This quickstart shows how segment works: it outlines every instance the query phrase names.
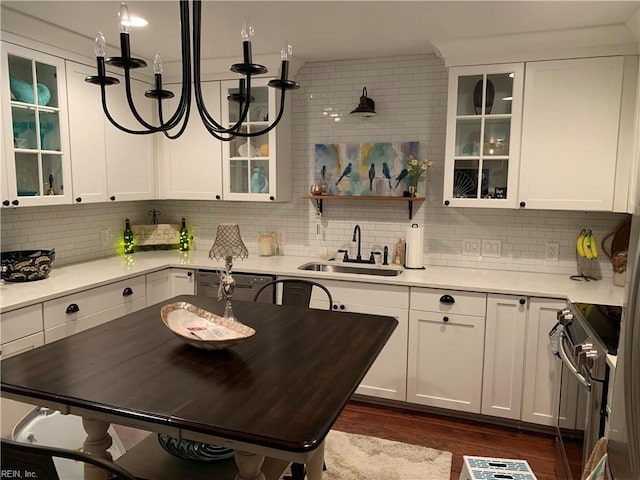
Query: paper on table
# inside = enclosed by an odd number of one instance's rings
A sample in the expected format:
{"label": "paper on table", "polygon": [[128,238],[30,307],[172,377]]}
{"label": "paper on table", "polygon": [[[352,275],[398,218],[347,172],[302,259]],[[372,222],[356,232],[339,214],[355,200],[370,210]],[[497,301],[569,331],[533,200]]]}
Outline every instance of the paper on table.
{"label": "paper on table", "polygon": [[191,335],[202,340],[223,340],[241,337],[240,333],[224,326],[212,322],[199,316],[192,312],[178,308],[169,314],[169,319],[172,324],[179,325],[184,334]]}

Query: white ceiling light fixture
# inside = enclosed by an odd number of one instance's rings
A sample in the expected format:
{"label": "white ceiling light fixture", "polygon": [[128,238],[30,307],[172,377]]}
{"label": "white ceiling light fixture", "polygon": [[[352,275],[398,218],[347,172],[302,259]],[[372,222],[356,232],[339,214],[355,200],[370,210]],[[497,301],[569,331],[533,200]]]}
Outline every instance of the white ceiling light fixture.
{"label": "white ceiling light fixture", "polygon": [[[126,3],[122,1],[118,14],[121,56],[106,58],[106,43],[103,33],[99,32],[95,40],[95,50],[97,65],[97,75],[86,77],[86,81],[100,86],[103,111],[108,120],[117,128],[127,133],[141,135],[162,132],[167,138],[174,139],[180,137],[185,130],[189,119],[191,102],[192,86],[198,112],[205,127],[212,136],[221,141],[230,141],[237,137],[253,137],[263,135],[273,129],[280,121],[284,113],[286,91],[299,88],[299,83],[288,79],[289,59],[292,53],[292,48],[287,41],[281,51],[281,64],[280,77],[270,80],[268,86],[281,90],[279,111],[273,123],[261,130],[248,132],[244,124],[248,116],[249,107],[253,97],[251,93],[251,77],[268,73],[265,66],[253,63],[251,45],[254,29],[247,17],[241,31],[243,50],[243,62],[231,65],[230,70],[240,75],[238,93],[231,94],[226,98],[238,104],[238,121],[230,126],[224,126],[210,115],[204,103],[202,94],[200,60],[201,54],[201,0],[192,0],[193,8],[193,37],[191,37],[189,0],[179,0],[180,7],[182,70],[182,83],[179,103],[175,111],[168,118],[163,111],[162,100],[174,97],[173,92],[162,88],[163,63],[159,52],[154,57],[155,88],[145,92],[145,96],[157,101],[159,125],[153,125],[141,117],[136,108],[131,94],[130,73],[131,69],[147,67],[144,60],[131,57],[129,36],[134,17],[130,17]],[[119,83],[118,79],[106,75],[105,63],[124,69],[127,102],[132,113],[143,129],[135,130],[119,125],[110,114],[107,107],[105,87]],[[175,134],[169,131],[178,128]]]}

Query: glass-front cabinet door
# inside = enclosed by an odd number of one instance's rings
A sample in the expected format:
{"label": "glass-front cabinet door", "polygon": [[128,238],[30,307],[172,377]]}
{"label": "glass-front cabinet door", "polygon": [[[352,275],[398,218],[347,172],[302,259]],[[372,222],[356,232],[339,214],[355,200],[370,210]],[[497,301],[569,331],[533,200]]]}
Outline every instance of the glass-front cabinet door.
{"label": "glass-front cabinet door", "polygon": [[[223,142],[223,188],[225,200],[267,201],[276,199],[276,129],[255,137],[237,137],[229,142]],[[275,89],[267,86],[267,79],[252,79],[251,101],[247,118],[242,128],[242,133],[250,133],[265,130],[274,119],[277,113],[275,105],[276,98]],[[223,81],[221,90],[222,118],[230,126],[237,122],[241,115],[240,104],[228,96],[239,93],[238,81]]]}
{"label": "glass-front cabinet door", "polygon": [[452,206],[499,207],[516,207],[519,162],[524,64],[506,64],[502,65],[464,67],[451,67],[449,75],[449,85],[444,187],[444,204]]}
{"label": "glass-front cabinet door", "polygon": [[12,206],[45,205],[71,203],[71,181],[68,151],[67,104],[66,96],[64,60],[10,44],[2,43],[2,51],[2,95],[4,135],[4,160],[7,177],[7,193]]}

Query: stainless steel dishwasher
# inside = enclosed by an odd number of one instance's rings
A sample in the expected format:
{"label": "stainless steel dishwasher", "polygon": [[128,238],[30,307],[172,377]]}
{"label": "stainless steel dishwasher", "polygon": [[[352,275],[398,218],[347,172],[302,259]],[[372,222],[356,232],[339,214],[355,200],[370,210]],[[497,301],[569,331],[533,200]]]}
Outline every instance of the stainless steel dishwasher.
{"label": "stainless steel dishwasher", "polygon": [[[235,289],[232,298],[236,300],[253,301],[256,294],[262,286],[276,279],[274,275],[255,274],[247,273],[231,273],[235,282]],[[220,278],[219,272],[215,270],[198,270],[197,277],[196,295],[208,297],[218,297]],[[261,300],[268,301],[270,298],[272,303],[275,298],[275,287],[268,287],[272,293],[261,296]]]}

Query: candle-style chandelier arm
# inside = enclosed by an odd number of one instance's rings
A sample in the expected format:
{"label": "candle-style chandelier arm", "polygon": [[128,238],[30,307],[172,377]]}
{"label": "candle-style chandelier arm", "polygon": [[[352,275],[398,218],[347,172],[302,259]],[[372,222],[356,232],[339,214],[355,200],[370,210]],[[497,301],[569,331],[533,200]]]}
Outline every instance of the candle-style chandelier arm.
{"label": "candle-style chandelier arm", "polygon": [[239,137],[251,137],[260,136],[268,133],[276,127],[280,121],[284,113],[285,98],[285,94],[286,90],[282,90],[280,102],[279,111],[274,122],[263,130],[252,132],[249,134],[242,132],[236,132],[235,135]]}
{"label": "candle-style chandelier arm", "polygon": [[[120,20],[120,36],[121,56],[105,59],[105,38],[100,32],[96,38],[95,48],[98,70],[97,75],[86,77],[86,81],[100,86],[103,111],[110,123],[123,132],[138,135],[162,132],[169,139],[179,138],[186,129],[191,109],[191,86],[193,82],[196,107],[203,123],[208,132],[218,140],[229,141],[237,137],[253,137],[263,135],[275,128],[282,118],[284,111],[286,90],[300,88],[298,83],[288,79],[288,59],[291,54],[291,45],[287,43],[282,51],[282,64],[280,77],[269,81],[267,86],[281,90],[281,99],[279,111],[272,124],[259,131],[251,131],[243,127],[249,116],[250,106],[252,100],[251,83],[252,76],[268,73],[266,67],[252,62],[251,39],[253,35],[253,28],[247,18],[242,30],[243,48],[243,61],[231,66],[230,70],[240,75],[238,93],[233,93],[228,96],[228,101],[238,102],[238,119],[231,125],[216,121],[206,108],[201,85],[201,0],[193,0],[192,19],[190,15],[189,0],[180,0],[181,45],[182,61],[182,80],[180,100],[173,114],[166,121],[162,101],[174,97],[173,92],[162,88],[162,62],[158,52],[154,61],[155,88],[145,91],[145,97],[157,100],[157,126],[145,120],[136,107],[133,99],[130,70],[147,66],[145,61],[131,56],[129,43],[130,19],[127,6],[122,1],[118,16]],[[107,109],[105,86],[119,83],[118,79],[106,75],[105,63],[124,69],[125,91],[128,106],[134,118],[145,129],[137,130],[118,124]],[[191,23],[193,23],[193,61],[191,55]],[[178,131],[172,135],[169,131],[179,126]]]}

